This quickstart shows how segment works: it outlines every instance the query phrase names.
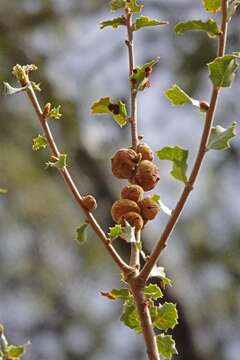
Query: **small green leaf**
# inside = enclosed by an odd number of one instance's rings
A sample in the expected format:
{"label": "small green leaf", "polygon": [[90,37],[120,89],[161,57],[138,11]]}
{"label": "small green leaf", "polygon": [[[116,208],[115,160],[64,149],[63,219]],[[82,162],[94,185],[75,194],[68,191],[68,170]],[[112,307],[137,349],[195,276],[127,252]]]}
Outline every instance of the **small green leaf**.
{"label": "small green leaf", "polygon": [[237,136],[236,129],[237,123],[233,122],[230,127],[226,129],[221,126],[212,127],[209,142],[207,148],[209,149],[220,150],[224,150],[230,148],[230,140],[235,137]]}
{"label": "small green leaf", "polygon": [[91,108],[92,114],[111,114],[113,118],[118,124],[121,128],[122,127],[127,124],[127,113],[126,106],[123,102],[119,101],[117,102],[119,103],[112,103],[109,97],[106,97],[102,98],[93,104]]}
{"label": "small green leaf", "polygon": [[139,333],[142,333],[141,326],[137,310],[135,305],[131,304],[125,304],[123,308],[123,312],[120,319],[126,326],[135,331]]}
{"label": "small green leaf", "polygon": [[24,354],[26,350],[25,346],[18,346],[10,345],[10,347],[9,345],[7,349],[8,357],[11,358],[18,358],[18,359]]}
{"label": "small green leaf", "polygon": [[55,120],[59,120],[62,116],[62,114],[60,112],[61,105],[57,105],[59,106],[53,108],[49,111],[48,116],[49,117]]}
{"label": "small green leaf", "polygon": [[151,19],[147,16],[140,16],[136,21],[134,25],[134,29],[137,30],[138,30],[144,27],[155,26],[165,25],[169,23],[167,21],[163,21],[153,20]]}
{"label": "small green leaf", "polygon": [[132,295],[130,295],[129,290],[127,288],[124,288],[120,289],[112,289],[111,291],[105,292],[101,292],[101,295],[108,298],[108,299],[115,300],[121,300],[125,302],[126,301],[131,300],[132,302]]}
{"label": "small green leaf", "polygon": [[155,194],[151,196],[151,199],[158,204],[159,204],[161,209],[166,215],[171,216],[172,212],[172,209],[171,209],[162,202],[160,198],[160,195],[156,194]]}
{"label": "small green leaf", "polygon": [[154,306],[150,308],[151,315],[154,328],[155,327],[156,327],[161,330],[167,331],[168,329],[172,329],[177,325],[178,321],[178,313],[175,304],[166,302],[162,305],[158,306]]}
{"label": "small green leaf", "polygon": [[236,11],[238,6],[240,5],[240,0],[230,0],[228,4],[227,17],[228,22],[232,20],[231,19],[234,15]]}
{"label": "small green leaf", "polygon": [[239,67],[238,60],[238,56],[234,54],[229,54],[231,55],[224,55],[226,56],[216,58],[214,61],[208,64],[209,72],[209,77],[211,80],[214,86],[219,87],[229,87],[233,84],[232,83],[234,80],[236,72],[237,71]]}
{"label": "small green leaf", "polygon": [[1,188],[0,189],[0,194],[5,194],[9,191],[7,189]]}
{"label": "small green leaf", "polygon": [[4,87],[3,90],[3,95],[8,96],[8,95],[12,95],[26,90],[28,87],[28,85],[27,85],[23,87],[18,88],[12,87],[9,83],[5,82],[3,82]]}
{"label": "small green leaf", "polygon": [[188,151],[178,146],[172,147],[167,146],[163,148],[156,153],[159,159],[162,160],[168,160],[173,162],[173,166],[171,171],[170,174],[176,179],[180,181],[185,182],[187,181],[187,178],[186,173],[188,165],[187,166]]}
{"label": "small green leaf", "polygon": [[159,58],[156,59],[151,61],[151,62],[146,63],[143,67],[137,67],[135,68],[130,76],[130,80],[132,84],[132,87],[138,91],[143,91],[145,88],[150,87],[149,77],[152,72],[152,70],[153,66],[157,64],[159,62]]}
{"label": "small green leaf", "polygon": [[161,356],[166,359],[171,360],[173,355],[176,354],[178,354],[175,343],[171,335],[167,335],[161,334],[157,336],[157,344],[158,350]]}
{"label": "small green leaf", "polygon": [[136,242],[135,245],[136,249],[140,251],[142,251],[142,242]]}
{"label": "small green leaf", "polygon": [[111,3],[111,10],[114,11],[119,10],[117,9],[125,8],[125,0],[113,0]]}
{"label": "small green leaf", "polygon": [[40,83],[37,83],[33,81],[31,81],[31,84],[34,90],[41,92],[41,90]]}
{"label": "small green leaf", "polygon": [[182,106],[187,104],[190,103],[194,106],[200,108],[200,103],[199,101],[192,98],[182,90],[179,86],[175,84],[170,88],[165,91],[164,94],[166,96],[173,106]]}
{"label": "small green leaf", "polygon": [[131,226],[128,222],[124,222],[127,224],[123,227],[122,226],[122,231],[121,238],[125,240],[128,243],[136,243],[135,232],[135,228]]}
{"label": "small green leaf", "polygon": [[46,163],[46,167],[53,167],[58,169],[62,171],[67,165],[67,155],[65,154],[60,154],[58,160],[57,160],[54,162],[50,161]]}
{"label": "small green leaf", "polygon": [[37,137],[33,139],[33,143],[32,148],[35,152],[36,151],[42,148],[46,148],[48,144],[47,139],[41,135],[38,135]]}
{"label": "small green leaf", "polygon": [[172,286],[172,281],[166,276],[165,269],[162,267],[158,267],[160,266],[155,265],[152,270],[150,274],[150,277],[153,277],[160,278],[162,282],[163,287],[168,286],[166,285]]}
{"label": "small green leaf", "polygon": [[114,29],[119,28],[117,27],[124,25],[122,26],[126,25],[126,21],[125,17],[121,16],[123,17],[120,17],[109,20],[104,21],[100,23],[100,28],[102,29],[109,26],[113,27]]}
{"label": "small green leaf", "polygon": [[131,11],[133,13],[137,13],[141,12],[144,6],[143,5],[139,5],[137,0],[127,0],[126,3],[125,7]]}
{"label": "small green leaf", "polygon": [[153,194],[151,197],[152,200],[158,204],[159,204],[160,198],[161,198],[160,195],[156,194]]}
{"label": "small green leaf", "polygon": [[221,0],[202,0],[204,7],[207,12],[210,12],[214,13],[221,10]]}
{"label": "small green leaf", "polygon": [[88,224],[86,223],[84,223],[78,227],[76,231],[77,233],[76,239],[80,244],[84,243],[87,239],[86,232],[86,228],[87,230]]}
{"label": "small green leaf", "polygon": [[175,27],[174,30],[177,34],[181,34],[187,31],[197,30],[198,31],[203,31],[207,32],[208,36],[213,38],[221,34],[221,30],[216,21],[212,19],[208,19],[207,21],[196,20],[183,22],[178,23]]}
{"label": "small green leaf", "polygon": [[157,300],[163,297],[163,294],[160,288],[155,284],[150,284],[144,288],[144,293],[147,298],[149,298],[153,300]]}
{"label": "small green leaf", "polygon": [[109,230],[110,230],[108,234],[109,237],[111,241],[112,241],[121,236],[123,232],[122,226],[117,224],[118,225],[113,226],[115,227],[110,227]]}

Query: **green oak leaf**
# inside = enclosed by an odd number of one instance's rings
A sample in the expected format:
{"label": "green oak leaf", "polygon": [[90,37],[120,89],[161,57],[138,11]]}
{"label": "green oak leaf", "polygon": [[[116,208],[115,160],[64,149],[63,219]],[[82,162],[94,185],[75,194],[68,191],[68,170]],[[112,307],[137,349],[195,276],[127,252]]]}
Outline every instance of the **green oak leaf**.
{"label": "green oak leaf", "polygon": [[122,228],[123,232],[122,230],[121,238],[125,240],[128,243],[136,243],[135,232],[135,228],[131,226],[128,222],[125,221],[126,225],[123,227]]}
{"label": "green oak leaf", "polygon": [[123,232],[122,226],[117,224],[113,227],[111,227],[110,226],[108,235],[111,241],[112,241],[121,236]]}
{"label": "green oak leaf", "polygon": [[163,21],[153,20],[151,19],[147,16],[141,16],[135,21],[134,25],[134,29],[137,30],[138,30],[144,27],[155,26],[165,25],[169,23],[167,21]]}
{"label": "green oak leaf", "polygon": [[110,291],[105,292],[101,292],[101,295],[108,298],[108,299],[113,300],[121,300],[125,302],[126,301],[132,301],[132,296],[127,288],[122,288],[120,289],[113,289]]}
{"label": "green oak leaf", "polygon": [[59,120],[62,116],[62,114],[60,112],[61,105],[56,106],[58,107],[54,107],[49,111],[48,116],[49,117],[55,120]]}
{"label": "green oak leaf", "polygon": [[156,59],[151,61],[145,64],[141,67],[137,67],[135,68],[130,76],[130,80],[132,84],[132,87],[138,91],[143,91],[145,88],[150,87],[149,77],[152,71],[153,66],[157,64],[159,62],[159,58]]}
{"label": "green oak leaf", "polygon": [[209,149],[220,150],[224,150],[230,148],[230,140],[235,137],[237,136],[236,129],[237,123],[233,122],[229,128],[227,129],[221,126],[212,127],[210,136],[207,148]]}
{"label": "green oak leaf", "polygon": [[235,13],[237,9],[237,8],[240,4],[240,0],[230,0],[228,4],[227,14],[227,18],[228,22],[229,22]]}
{"label": "green oak leaf", "polygon": [[113,0],[111,3],[111,10],[114,11],[119,10],[117,9],[125,8],[125,0]]}
{"label": "green oak leaf", "polygon": [[109,97],[104,97],[99,100],[92,105],[91,110],[92,114],[111,114],[113,118],[117,123],[120,127],[122,127],[127,124],[127,114],[126,105],[121,101],[116,102],[118,103],[112,103]]}
{"label": "green oak leaf", "polygon": [[166,359],[171,360],[173,355],[176,354],[176,355],[178,354],[175,343],[171,335],[167,335],[161,334],[157,336],[156,341],[157,339],[157,344],[158,350],[161,356]]}
{"label": "green oak leaf", "polygon": [[137,310],[135,305],[126,303],[123,307],[123,312],[120,319],[126,326],[135,331],[139,333],[142,333],[141,326]]}
{"label": "green oak leaf", "polygon": [[171,171],[170,174],[176,179],[180,181],[185,182],[187,181],[186,170],[187,172],[187,166],[188,150],[186,150],[178,146],[172,147],[168,146],[163,148],[156,152],[157,155],[160,160],[168,160],[173,162],[173,166]]}
{"label": "green oak leaf", "polygon": [[236,54],[232,54],[228,55],[224,55],[226,56],[216,58],[215,60],[208,64],[209,72],[209,77],[215,87],[229,87],[233,84],[232,83],[234,80],[236,72],[237,71],[239,67],[238,60],[239,56]]}
{"label": "green oak leaf", "polygon": [[100,28],[102,29],[109,26],[113,27],[114,29],[119,28],[117,27],[124,25],[122,26],[126,25],[126,21],[124,16],[120,17],[109,20],[104,21],[100,23]]}
{"label": "green oak leaf", "polygon": [[155,265],[152,270],[150,274],[150,277],[155,277],[161,279],[162,283],[162,286],[165,288],[167,285],[172,286],[172,282],[166,275],[164,267],[162,267]]}
{"label": "green oak leaf", "polygon": [[46,167],[52,167],[57,168],[57,169],[62,171],[67,165],[67,155],[65,154],[60,154],[58,158],[55,162],[50,161],[46,163]]}
{"label": "green oak leaf", "polygon": [[212,19],[208,19],[207,21],[197,20],[188,21],[179,23],[175,26],[174,30],[177,34],[181,34],[187,31],[197,30],[198,31],[203,31],[207,32],[208,36],[213,38],[221,34],[221,30],[216,21]]}
{"label": "green oak leaf", "polygon": [[144,289],[144,293],[146,297],[151,299],[153,300],[157,300],[163,297],[163,294],[160,288],[155,284],[148,284]]}
{"label": "green oak leaf", "polygon": [[46,148],[48,144],[47,139],[41,135],[38,135],[37,137],[33,139],[33,143],[32,148],[35,152],[36,151],[42,148]]}
{"label": "green oak leaf", "polygon": [[25,353],[26,349],[26,345],[24,346],[18,346],[10,345],[10,347],[9,345],[7,349],[8,357],[11,358],[16,358],[18,359]]}
{"label": "green oak leaf", "polygon": [[84,223],[78,227],[76,231],[77,235],[76,234],[76,239],[80,244],[84,243],[87,239],[86,231],[88,226],[88,224],[86,223]]}
{"label": "green oak leaf", "polygon": [[211,12],[213,13],[217,12],[221,10],[221,4],[222,6],[221,0],[202,0],[204,7],[207,12]]}
{"label": "green oak leaf", "polygon": [[8,83],[7,82],[3,82],[4,87],[3,88],[3,95],[8,96],[13,95],[20,92],[25,91],[28,87],[28,85],[27,85],[23,87],[19,87],[17,88],[13,87]]}
{"label": "green oak leaf", "polygon": [[128,9],[133,13],[138,13],[142,11],[143,7],[143,5],[139,5],[137,0],[127,0],[125,5],[127,9]]}
{"label": "green oak leaf", "polygon": [[170,303],[165,302],[163,305],[150,307],[151,316],[153,324],[153,326],[161,330],[167,331],[169,329],[173,329],[178,323],[178,313],[176,308],[176,304]]}
{"label": "green oak leaf", "polygon": [[166,96],[173,106],[182,106],[191,103],[192,105],[197,107],[200,108],[200,103],[199,101],[192,98],[181,89],[178,85],[174,84],[173,86],[165,91],[164,94]]}

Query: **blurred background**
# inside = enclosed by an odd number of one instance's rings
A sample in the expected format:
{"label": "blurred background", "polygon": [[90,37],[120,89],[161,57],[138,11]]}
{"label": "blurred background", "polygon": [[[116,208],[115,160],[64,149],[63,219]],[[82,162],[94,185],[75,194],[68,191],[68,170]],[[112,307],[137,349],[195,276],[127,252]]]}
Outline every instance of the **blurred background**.
{"label": "blurred background", "polygon": [[[80,248],[75,240],[75,230],[83,220],[81,212],[69,194],[60,176],[54,169],[44,170],[44,164],[48,159],[48,151],[32,152],[32,139],[41,132],[38,122],[26,96],[19,94],[14,96],[0,99],[0,187],[7,188],[9,193],[0,196],[0,322],[5,325],[9,339],[16,344],[32,341],[25,358],[33,360],[123,360],[145,360],[144,346],[141,337],[123,326],[119,319],[121,309],[119,304],[101,297],[99,293],[120,285],[119,273],[94,234],[90,230],[88,242]],[[16,64],[36,63],[40,70],[33,74],[33,80],[41,83],[42,91],[39,95],[41,103],[62,104],[62,120],[51,124],[61,150],[69,154],[69,164],[82,194],[94,194],[100,206],[95,214],[106,231],[112,224],[109,214],[111,204],[119,195],[120,189],[125,183],[111,177],[110,157],[118,148],[130,146],[129,128],[121,129],[107,117],[92,117],[90,113],[91,104],[104,95],[128,102],[127,54],[124,29],[99,29],[100,22],[115,15],[109,13],[108,0],[1,0],[0,13],[0,80],[14,83],[10,69]],[[240,141],[235,139],[230,150],[223,152],[212,151],[208,154],[194,192],[170,241],[159,262],[173,281],[173,287],[167,290],[167,299],[178,303],[180,322],[174,333],[180,355],[175,359],[184,360],[240,360],[240,211],[239,190],[240,168]],[[141,30],[136,35],[136,58],[139,65],[158,56],[162,57],[152,76],[152,87],[139,96],[139,129],[145,140],[155,151],[166,145],[179,145],[190,149],[189,167],[193,162],[200,137],[204,116],[190,107],[177,109],[171,107],[163,95],[165,89],[176,83],[193,96],[208,102],[211,90],[206,66],[216,55],[216,41],[207,37],[204,33],[191,33],[178,37],[171,31],[176,22],[188,19],[205,19],[209,16],[203,11],[201,1],[181,0],[164,1],[150,0],[145,2],[145,15],[170,22],[170,26]],[[238,76],[231,89],[222,91],[215,122],[227,127],[232,121],[238,121],[240,114],[239,94],[240,84]],[[156,190],[168,207],[174,207],[183,187],[169,177],[169,163],[161,162],[161,180]],[[149,251],[160,235],[161,230],[168,219],[163,213],[144,230],[144,248]],[[239,12],[230,25],[228,52],[240,50],[240,17]],[[125,257],[128,249],[122,242],[117,246]]]}

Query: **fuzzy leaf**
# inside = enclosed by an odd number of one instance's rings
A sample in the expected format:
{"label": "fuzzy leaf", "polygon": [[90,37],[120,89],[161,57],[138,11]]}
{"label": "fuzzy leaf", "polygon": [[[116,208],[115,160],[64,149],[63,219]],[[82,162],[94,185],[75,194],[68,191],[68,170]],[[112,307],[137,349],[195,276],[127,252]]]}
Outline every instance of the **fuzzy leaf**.
{"label": "fuzzy leaf", "polygon": [[155,277],[160,278],[162,282],[162,286],[165,288],[167,285],[172,286],[172,281],[166,275],[165,271],[163,267],[158,267],[160,266],[155,265],[152,270],[150,274],[150,277]]}
{"label": "fuzzy leaf", "polygon": [[182,106],[187,104],[190,103],[195,106],[199,108],[200,108],[200,104],[199,101],[192,98],[182,90],[179,86],[175,84],[170,88],[165,91],[164,94],[166,96],[173,106]]}
{"label": "fuzzy leaf", "polygon": [[135,232],[135,228],[131,226],[128,222],[124,222],[127,224],[122,228],[123,232],[122,230],[121,238],[125,240],[128,243],[136,243]]}
{"label": "fuzzy leaf", "polygon": [[240,4],[240,0],[230,0],[228,6],[227,15],[227,17],[228,23],[231,19],[233,15],[234,17],[235,11],[236,13],[237,8]]}
{"label": "fuzzy leaf", "polygon": [[105,292],[101,292],[101,295],[108,298],[108,299],[113,300],[118,300],[127,301],[133,297],[129,294],[129,290],[127,288],[123,288],[121,289],[112,289],[111,291]]}
{"label": "fuzzy leaf", "polygon": [[125,5],[127,9],[128,9],[133,13],[138,13],[142,11],[143,7],[143,5],[139,5],[137,0],[128,0],[127,2],[126,0],[126,5]]}
{"label": "fuzzy leaf", "polygon": [[67,155],[65,154],[60,154],[58,160],[57,160],[54,162],[50,161],[46,163],[46,167],[54,167],[62,171],[67,165]]}
{"label": "fuzzy leaf", "polygon": [[126,106],[123,102],[119,101],[117,102],[119,103],[112,103],[109,97],[106,97],[102,98],[93,104],[91,108],[92,114],[111,114],[113,118],[118,124],[121,128],[122,127],[127,124],[127,113]]}
{"label": "fuzzy leaf", "polygon": [[42,148],[46,148],[48,144],[47,139],[41,135],[38,135],[37,137],[33,139],[33,143],[32,148],[35,152],[36,151]]}
{"label": "fuzzy leaf", "polygon": [[134,89],[135,89],[138,91],[143,91],[145,88],[150,87],[149,77],[152,71],[153,66],[157,64],[159,62],[159,58],[156,59],[151,61],[152,62],[147,63],[142,67],[137,67],[135,68],[130,76],[130,80]]}
{"label": "fuzzy leaf", "polygon": [[167,331],[168,329],[172,329],[177,325],[178,321],[178,313],[175,304],[166,302],[162,305],[158,306],[154,306],[150,308],[153,325],[155,327],[156,327],[161,330]]}
{"label": "fuzzy leaf", "polygon": [[120,319],[126,326],[135,331],[139,333],[141,333],[141,326],[137,310],[135,305],[131,304],[125,304],[123,308],[123,312]]}
{"label": "fuzzy leaf", "polygon": [[163,21],[153,20],[151,19],[147,16],[141,16],[135,21],[134,28],[136,30],[138,30],[144,27],[157,26],[161,25],[165,25],[169,23],[167,21]]}
{"label": "fuzzy leaf", "polygon": [[109,230],[110,230],[108,234],[109,237],[111,241],[115,240],[117,238],[122,235],[123,231],[122,226],[117,224],[118,225],[113,226],[115,227],[110,227]]}
{"label": "fuzzy leaf", "polygon": [[221,34],[221,30],[215,20],[211,19],[209,19],[206,21],[197,20],[182,22],[178,23],[175,27],[174,30],[177,34],[181,34],[187,31],[197,30],[198,31],[203,31],[207,32],[208,36],[213,38]]}
{"label": "fuzzy leaf", "polygon": [[157,336],[157,344],[158,350],[161,356],[166,359],[171,360],[173,355],[176,354],[178,354],[175,343],[171,335],[167,335],[161,334]]}
{"label": "fuzzy leaf", "polygon": [[207,12],[210,12],[214,13],[221,10],[221,0],[202,0],[204,7]]}
{"label": "fuzzy leaf", "polygon": [[173,162],[173,166],[171,171],[170,174],[176,179],[180,181],[185,182],[187,181],[186,170],[187,172],[187,166],[188,150],[186,150],[178,146],[172,147],[167,146],[158,151],[157,150],[157,155],[160,160],[168,160]]}
{"label": "fuzzy leaf", "polygon": [[78,227],[76,231],[77,232],[77,236],[76,239],[80,244],[84,243],[87,239],[86,232],[86,228],[87,230],[88,224],[86,223],[84,223]]}
{"label": "fuzzy leaf", "polygon": [[60,109],[61,105],[57,105],[59,106],[53,108],[49,111],[48,116],[49,117],[55,120],[59,120],[62,116],[61,112],[60,114]]}
{"label": "fuzzy leaf", "polygon": [[3,90],[3,95],[8,96],[8,95],[12,95],[26,90],[28,87],[27,85],[23,87],[18,88],[12,87],[9,83],[5,82],[3,82],[4,87]]}
{"label": "fuzzy leaf", "polygon": [[26,350],[26,346],[18,346],[10,345],[10,347],[9,345],[7,349],[8,357],[11,358],[15,358],[19,359],[25,352]]}
{"label": "fuzzy leaf", "polygon": [[230,140],[235,137],[237,136],[236,129],[237,123],[233,122],[230,127],[226,129],[220,126],[212,127],[209,142],[207,148],[209,149],[220,150],[224,150],[230,148]]}
{"label": "fuzzy leaf", "polygon": [[126,25],[126,21],[124,17],[119,17],[117,18],[116,18],[109,20],[104,21],[100,23],[100,28],[102,29],[109,26],[113,27],[115,29],[119,27],[119,26]]}
{"label": "fuzzy leaf", "polygon": [[117,9],[125,8],[125,0],[113,0],[111,3],[111,10],[114,11],[119,10]]}
{"label": "fuzzy leaf", "polygon": [[232,83],[234,80],[236,72],[237,71],[239,67],[238,60],[239,56],[231,54],[229,55],[224,55],[226,56],[216,58],[214,61],[208,64],[209,72],[209,77],[211,80],[214,86],[219,87],[229,87],[233,84]]}
{"label": "fuzzy leaf", "polygon": [[163,297],[163,294],[160,288],[155,284],[150,284],[144,288],[144,293],[147,298],[149,298],[153,300],[157,300]]}

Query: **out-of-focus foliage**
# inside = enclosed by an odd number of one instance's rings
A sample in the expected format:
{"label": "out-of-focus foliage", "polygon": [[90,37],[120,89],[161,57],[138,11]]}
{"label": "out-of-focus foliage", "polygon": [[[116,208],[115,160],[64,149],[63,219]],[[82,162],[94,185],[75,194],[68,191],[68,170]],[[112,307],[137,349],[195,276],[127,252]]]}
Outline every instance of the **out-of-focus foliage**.
{"label": "out-of-focus foliage", "polygon": [[[117,286],[119,281],[117,272],[95,235],[89,232],[89,241],[80,248],[75,240],[77,229],[85,220],[65,188],[62,180],[55,169],[43,169],[49,158],[48,150],[32,151],[32,141],[41,131],[27,98],[21,93],[8,98],[0,98],[0,187],[9,191],[0,195],[0,319],[14,343],[24,343],[29,339],[33,342],[25,358],[32,359],[67,359],[108,360],[125,358],[133,360],[146,358],[141,338],[125,329],[119,321],[119,307],[99,296],[99,292]],[[120,129],[116,124],[91,117],[89,105],[102,96],[110,96],[114,99],[120,98],[128,104],[127,59],[123,29],[99,31],[98,24],[106,19],[108,1],[78,0],[1,0],[0,12],[0,80],[11,83],[11,68],[16,64],[36,63],[40,70],[33,75],[33,80],[41,83],[40,103],[61,104],[62,117],[58,122],[50,122],[62,152],[68,154],[68,161],[81,192],[95,195],[100,205],[96,213],[106,231],[111,224],[109,217],[110,203],[117,198],[119,191],[117,183],[110,175],[110,156],[119,146],[128,146],[130,139],[127,128]],[[239,282],[240,277],[239,188],[239,141],[235,141],[231,149],[223,153],[210,152],[192,197],[161,261],[174,279],[170,296],[180,305],[180,325],[176,329],[179,360],[238,360],[240,323]],[[172,109],[162,93],[176,81],[191,96],[208,101],[209,94],[208,71],[205,65],[214,59],[216,50],[215,41],[200,33],[187,33],[180,37],[171,31],[178,22],[198,18],[206,19],[201,3],[188,0],[165,2],[151,0],[146,3],[146,11],[150,18],[169,20],[170,26],[142,30],[136,34],[137,62],[139,66],[152,58],[161,57],[158,67],[152,76],[152,87],[139,97],[140,129],[148,143],[156,150],[171,143],[190,148],[190,166],[193,159],[204,116],[189,108],[178,110]],[[240,109],[237,97],[240,88],[239,75],[231,90],[223,90],[216,122],[226,128],[240,117]],[[161,164],[162,179],[159,189],[161,199],[173,208],[182,186],[168,178],[169,164]],[[231,25],[228,49],[230,53],[239,49],[240,22],[238,13]],[[155,224],[144,235],[150,247],[159,236],[159,230],[167,220],[162,213]]]}

